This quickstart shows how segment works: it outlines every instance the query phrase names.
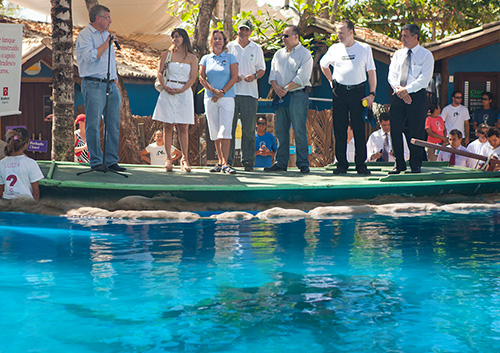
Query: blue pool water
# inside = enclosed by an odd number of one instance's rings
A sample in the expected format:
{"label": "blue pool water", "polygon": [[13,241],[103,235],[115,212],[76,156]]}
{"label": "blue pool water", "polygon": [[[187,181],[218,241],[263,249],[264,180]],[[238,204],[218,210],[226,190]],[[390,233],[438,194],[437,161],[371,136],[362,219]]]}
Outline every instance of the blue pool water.
{"label": "blue pool water", "polygon": [[354,219],[330,220],[303,219],[282,223],[267,223],[259,220],[228,222],[204,219],[188,223],[94,219],[75,219],[0,212],[0,353],[41,352],[121,352],[419,352],[498,352],[500,347],[500,212],[486,212],[466,215],[443,213],[397,218],[379,215],[365,215]]}

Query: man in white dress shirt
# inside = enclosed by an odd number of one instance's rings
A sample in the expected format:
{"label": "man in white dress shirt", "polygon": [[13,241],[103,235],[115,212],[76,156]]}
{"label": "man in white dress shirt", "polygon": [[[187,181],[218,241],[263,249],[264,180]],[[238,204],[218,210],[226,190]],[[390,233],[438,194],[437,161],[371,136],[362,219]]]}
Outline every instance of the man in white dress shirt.
{"label": "man in white dress shirt", "polygon": [[[457,166],[472,168],[476,168],[477,160],[456,154],[444,151],[440,151],[437,157],[437,161],[444,161],[449,162],[450,166],[456,165]],[[448,138],[449,143],[449,147],[456,149],[460,151],[470,152],[466,147],[462,146],[462,133],[458,129],[454,129],[450,131]]]}
{"label": "man in white dress shirt", "polygon": [[[333,119],[335,142],[335,153],[337,160],[337,166],[333,173],[337,175],[345,174],[349,166],[346,156],[347,138],[347,127],[350,119],[356,145],[355,152],[355,161],[357,174],[370,175],[365,163],[367,156],[366,148],[365,123],[362,117],[363,108],[362,101],[366,100],[370,108],[375,97],[377,84],[375,66],[370,45],[354,41],[355,30],[352,21],[343,21],[337,28],[337,36],[340,43],[333,44],[322,58],[320,62],[321,69],[333,88]],[[367,75],[370,93],[366,96],[365,82],[367,81]],[[333,66],[333,77],[329,66]]]}
{"label": "man in white dress shirt", "polygon": [[[405,120],[408,120],[410,138],[423,140],[425,135],[425,123],[427,107],[426,100],[426,89],[433,75],[434,59],[430,51],[419,46],[420,28],[416,25],[410,24],[402,27],[401,34],[401,39],[405,48],[396,51],[391,61],[389,69],[388,81],[394,92],[391,101],[391,133],[394,155],[396,159],[396,165],[390,174],[398,174],[406,170],[406,164],[404,157],[402,134]],[[422,147],[411,144],[410,149],[410,167],[412,173],[420,173],[424,151]]]}
{"label": "man in white dress shirt", "polygon": [[[486,131],[486,136],[488,143],[484,145],[481,151],[481,155],[490,157],[491,155],[495,158],[500,158],[500,130],[495,127],[491,127]],[[496,165],[495,171],[500,171],[500,165]]]}
{"label": "man in white dress shirt", "polygon": [[482,149],[485,144],[489,144],[486,138],[486,134],[489,128],[484,122],[477,127],[476,131],[476,135],[478,138],[472,142],[467,146],[467,149],[471,152],[477,154],[481,154]]}
{"label": "man in white dress shirt", "polygon": [[464,137],[464,141],[467,146],[470,141],[469,134],[470,136],[470,130],[469,123],[470,117],[469,112],[467,108],[461,104],[463,100],[463,93],[459,91],[454,91],[452,94],[452,103],[443,108],[441,115],[445,123],[446,131],[452,131],[454,128],[460,131]]}
{"label": "man in white dress shirt", "polygon": [[253,27],[250,19],[240,21],[238,25],[238,38],[228,44],[228,52],[236,56],[239,65],[238,80],[234,86],[235,94],[235,106],[232,130],[232,137],[228,161],[231,166],[233,164],[235,148],[235,134],[237,126],[238,117],[240,118],[242,129],[241,151],[242,153],[242,164],[246,171],[252,171],[255,164],[255,133],[256,117],[258,106],[258,79],[262,77],[265,73],[265,64],[263,52],[260,46],[250,40]]}
{"label": "man in white dress shirt", "polygon": [[296,151],[296,164],[302,174],[306,174],[310,172],[308,156],[307,124],[309,100],[308,95],[311,85],[310,81],[313,65],[313,60],[309,50],[300,45],[300,31],[297,26],[291,25],[285,28],[282,35],[282,40],[285,47],[277,51],[272,59],[269,82],[278,97],[289,102],[287,106],[281,106],[276,109],[276,128],[275,132],[278,142],[278,147],[275,158],[276,162],[270,167],[264,168],[264,172],[271,172],[286,171],[288,166],[290,147],[290,138],[289,131],[292,124],[295,133]]}
{"label": "man in white dress shirt", "polygon": [[[381,114],[379,119],[381,128],[373,132],[370,136],[366,144],[368,159],[369,162],[383,161],[386,162],[394,162],[395,160],[392,149],[392,144],[390,136],[391,127],[390,126],[390,114],[386,112]],[[409,151],[406,139],[403,133],[404,155],[405,161],[409,159]]]}

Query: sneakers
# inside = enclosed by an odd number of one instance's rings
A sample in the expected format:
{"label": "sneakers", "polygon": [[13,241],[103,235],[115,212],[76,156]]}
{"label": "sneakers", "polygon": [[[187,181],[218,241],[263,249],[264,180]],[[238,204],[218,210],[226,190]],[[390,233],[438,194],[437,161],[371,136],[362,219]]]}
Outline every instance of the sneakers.
{"label": "sneakers", "polygon": [[236,170],[235,170],[228,165],[227,165],[222,168],[222,172],[226,174],[236,174]]}
{"label": "sneakers", "polygon": [[277,163],[275,163],[270,167],[264,168],[264,172],[274,172],[287,171],[287,168],[280,167]]}
{"label": "sneakers", "polygon": [[222,171],[222,165],[220,164],[218,164],[209,171],[212,173],[217,173]]}

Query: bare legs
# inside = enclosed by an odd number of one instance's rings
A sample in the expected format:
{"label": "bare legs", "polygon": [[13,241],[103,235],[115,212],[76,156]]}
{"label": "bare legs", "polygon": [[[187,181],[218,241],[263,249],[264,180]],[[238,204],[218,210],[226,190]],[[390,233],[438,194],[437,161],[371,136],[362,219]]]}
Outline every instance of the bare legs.
{"label": "bare legs", "polygon": [[[189,162],[188,158],[189,142],[189,124],[176,124],[178,133],[181,150],[182,154],[181,165],[181,170],[188,172],[192,171]],[[166,158],[165,167],[167,172],[173,171],[173,166],[172,162],[171,149],[173,138],[173,128],[174,124],[163,123],[165,150],[166,154]]]}
{"label": "bare legs", "polygon": [[228,164],[227,160],[228,160],[229,153],[231,141],[231,139],[219,139],[214,141],[215,146],[218,157],[219,163],[220,165],[224,166]]}
{"label": "bare legs", "polygon": [[188,155],[189,147],[189,125],[187,124],[176,124],[177,127],[180,145],[182,154],[181,165],[181,170],[188,172],[192,171],[191,170],[191,167],[189,163]]}

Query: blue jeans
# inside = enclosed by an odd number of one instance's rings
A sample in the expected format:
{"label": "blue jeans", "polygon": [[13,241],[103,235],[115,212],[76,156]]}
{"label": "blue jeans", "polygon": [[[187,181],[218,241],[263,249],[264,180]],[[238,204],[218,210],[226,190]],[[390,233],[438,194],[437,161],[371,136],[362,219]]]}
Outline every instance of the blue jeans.
{"label": "blue jeans", "polygon": [[308,108],[309,104],[308,95],[304,90],[293,92],[289,92],[290,96],[290,105],[287,107],[281,107],[276,110],[276,135],[278,142],[278,148],[276,154],[276,162],[279,167],[285,168],[288,166],[290,145],[290,133],[289,135],[290,124],[293,127],[295,136],[296,152],[297,157],[296,162],[297,167],[309,166],[308,151],[307,130],[306,126],[308,115]]}
{"label": "blue jeans", "polygon": [[[101,149],[100,126],[100,121],[104,118],[106,99],[106,83],[82,79],[82,92],[84,97],[86,118],[85,130],[86,132],[87,145],[89,150],[91,166],[96,166],[103,163],[103,153]],[[117,163],[119,159],[118,153],[119,143],[120,117],[120,113],[121,97],[115,83],[111,83],[110,88],[108,106],[107,127],[106,154],[105,158],[107,166]]]}

